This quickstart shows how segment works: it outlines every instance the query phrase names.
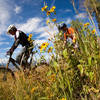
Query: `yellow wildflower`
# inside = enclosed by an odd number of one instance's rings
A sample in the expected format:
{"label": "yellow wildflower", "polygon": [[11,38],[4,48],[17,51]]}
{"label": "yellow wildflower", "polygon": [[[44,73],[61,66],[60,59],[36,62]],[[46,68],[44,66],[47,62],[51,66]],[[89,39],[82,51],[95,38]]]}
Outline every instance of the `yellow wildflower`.
{"label": "yellow wildflower", "polygon": [[38,48],[40,48],[40,52],[42,52],[43,48],[45,50],[49,44],[48,42],[44,42],[46,43],[42,43],[42,45]]}
{"label": "yellow wildflower", "polygon": [[55,78],[56,76],[57,75],[53,74],[52,73],[51,78]]}
{"label": "yellow wildflower", "polygon": [[66,98],[62,98],[61,100],[68,100]]}
{"label": "yellow wildflower", "polygon": [[46,24],[50,23],[50,19],[49,18],[46,22]]}
{"label": "yellow wildflower", "polygon": [[29,34],[30,39],[32,36],[32,34]]}
{"label": "yellow wildflower", "polygon": [[56,21],[55,17],[54,19],[52,19],[53,22],[57,22]]}
{"label": "yellow wildflower", "polygon": [[47,11],[47,16],[50,15],[50,11]]}
{"label": "yellow wildflower", "polygon": [[46,10],[48,6],[43,6],[45,7],[41,8],[42,11]]}
{"label": "yellow wildflower", "polygon": [[51,82],[55,81],[56,77],[56,75],[54,74],[51,75],[47,78],[49,78]]}
{"label": "yellow wildflower", "polygon": [[95,34],[96,30],[94,29],[93,28],[92,33]]}
{"label": "yellow wildflower", "polygon": [[34,93],[34,92],[36,89],[37,88],[32,88],[30,92],[33,93]]}
{"label": "yellow wildflower", "polygon": [[29,34],[28,41],[30,41],[32,37],[32,34]]}
{"label": "yellow wildflower", "polygon": [[43,46],[41,46],[39,47],[40,51],[41,53],[43,49]]}
{"label": "yellow wildflower", "polygon": [[73,39],[73,43],[75,43],[75,39]]}
{"label": "yellow wildflower", "polygon": [[56,7],[54,5],[50,10],[50,12],[54,12]]}
{"label": "yellow wildflower", "polygon": [[53,6],[52,9],[55,9],[57,7]]}
{"label": "yellow wildflower", "polygon": [[84,24],[84,27],[86,27],[90,25],[91,24],[87,22],[87,23]]}
{"label": "yellow wildflower", "polygon": [[32,40],[30,39],[32,38],[28,38],[28,41]]}
{"label": "yellow wildflower", "polygon": [[91,92],[91,91],[95,93],[98,93],[99,91],[100,90],[93,87],[89,89],[89,92]]}
{"label": "yellow wildflower", "polygon": [[41,53],[43,49],[40,49],[40,51]]}
{"label": "yellow wildflower", "polygon": [[53,48],[54,47],[50,47],[48,50],[48,53],[52,52]]}
{"label": "yellow wildflower", "polygon": [[44,48],[45,48],[50,44],[48,42],[42,43],[41,47],[42,46]]}

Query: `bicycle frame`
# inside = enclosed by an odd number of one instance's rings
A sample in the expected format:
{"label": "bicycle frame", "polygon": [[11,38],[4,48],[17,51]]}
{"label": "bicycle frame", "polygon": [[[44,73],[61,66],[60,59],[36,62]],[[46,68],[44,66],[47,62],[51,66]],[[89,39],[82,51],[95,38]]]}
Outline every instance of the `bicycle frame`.
{"label": "bicycle frame", "polygon": [[10,56],[8,62],[6,66],[7,70],[10,62],[11,56],[10,54]]}
{"label": "bicycle frame", "polygon": [[12,55],[10,55],[8,62],[6,66],[7,70],[10,63],[11,61],[13,65],[19,70],[21,69],[15,64],[17,63],[12,57]]}
{"label": "bicycle frame", "polygon": [[[22,61],[23,61],[25,54],[24,53],[21,60],[21,62],[19,63],[16,62],[16,60],[13,59],[11,54],[9,58],[8,63],[7,63],[6,68],[8,68],[9,65],[11,61],[12,64],[19,70],[20,70],[20,67],[17,66],[17,64],[19,64],[19,66],[22,66]],[[37,53],[37,51],[33,51],[33,52],[32,51],[30,55],[32,56],[30,58],[29,66],[31,66],[32,60],[33,58],[32,58],[34,54]],[[17,64],[16,63],[17,63]],[[29,68],[30,68],[30,67]]]}

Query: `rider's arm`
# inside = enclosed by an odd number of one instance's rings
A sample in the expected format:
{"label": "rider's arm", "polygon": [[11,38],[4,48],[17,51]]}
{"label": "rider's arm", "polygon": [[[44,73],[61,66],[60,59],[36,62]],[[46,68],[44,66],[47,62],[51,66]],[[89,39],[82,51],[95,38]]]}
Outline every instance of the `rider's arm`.
{"label": "rider's arm", "polygon": [[10,50],[11,54],[12,54],[19,44],[20,40],[20,34],[18,30],[15,35],[15,40]]}
{"label": "rider's arm", "polygon": [[64,35],[64,41],[66,41],[67,37],[65,32]]}
{"label": "rider's arm", "polygon": [[13,44],[10,50],[11,53],[13,53],[15,49],[16,49],[19,44],[19,39],[16,39]]}
{"label": "rider's arm", "polygon": [[64,33],[64,46],[66,44],[66,40],[67,38],[66,33]]}

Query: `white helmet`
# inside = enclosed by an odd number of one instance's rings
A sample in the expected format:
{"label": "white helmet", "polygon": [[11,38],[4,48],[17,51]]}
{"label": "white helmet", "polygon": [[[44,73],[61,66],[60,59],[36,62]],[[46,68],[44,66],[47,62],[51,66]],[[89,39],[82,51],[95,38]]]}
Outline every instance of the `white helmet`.
{"label": "white helmet", "polygon": [[9,35],[10,31],[18,30],[17,29],[14,25],[10,25],[7,29],[7,32]]}

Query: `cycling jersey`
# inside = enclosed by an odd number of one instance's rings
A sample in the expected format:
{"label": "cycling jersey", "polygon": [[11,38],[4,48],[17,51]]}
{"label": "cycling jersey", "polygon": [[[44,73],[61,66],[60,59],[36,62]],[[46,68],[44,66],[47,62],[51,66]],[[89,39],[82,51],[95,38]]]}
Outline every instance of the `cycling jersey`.
{"label": "cycling jersey", "polygon": [[71,27],[69,29],[68,27],[68,31],[67,29],[65,33],[64,31],[64,40],[66,40],[69,36],[72,40],[73,38],[73,36],[75,33],[74,29]]}
{"label": "cycling jersey", "polygon": [[16,30],[15,39],[15,40],[10,50],[12,52],[16,49],[19,44],[21,44],[24,48],[24,46],[27,47],[31,47],[32,45],[28,40],[28,36],[23,32],[19,30],[17,32]]}

